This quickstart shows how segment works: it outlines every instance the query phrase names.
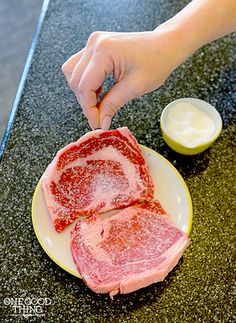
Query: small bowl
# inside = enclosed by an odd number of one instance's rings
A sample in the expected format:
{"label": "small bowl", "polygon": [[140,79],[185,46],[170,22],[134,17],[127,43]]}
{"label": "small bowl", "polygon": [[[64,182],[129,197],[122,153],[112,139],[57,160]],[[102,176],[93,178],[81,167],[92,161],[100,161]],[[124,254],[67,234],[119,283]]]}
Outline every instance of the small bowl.
{"label": "small bowl", "polygon": [[[164,139],[170,148],[179,153],[186,155],[194,155],[202,152],[211,146],[213,142],[217,139],[221,132],[222,128],[222,120],[220,115],[216,109],[210,104],[202,100],[194,98],[182,98],[171,102],[166,106],[162,112],[161,116],[160,123],[161,128]],[[204,143],[190,148],[190,147],[185,146],[174,139],[172,135],[169,132],[166,126],[166,122],[167,116],[169,112],[176,104],[183,102],[189,103],[197,107],[205,113],[212,119],[215,124],[215,131],[212,136],[210,140]]]}

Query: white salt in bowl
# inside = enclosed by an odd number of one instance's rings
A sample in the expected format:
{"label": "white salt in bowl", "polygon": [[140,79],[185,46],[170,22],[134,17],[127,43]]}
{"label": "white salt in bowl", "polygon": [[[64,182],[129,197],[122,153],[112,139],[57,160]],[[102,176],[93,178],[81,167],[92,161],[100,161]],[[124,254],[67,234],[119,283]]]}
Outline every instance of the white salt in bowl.
{"label": "white salt in bowl", "polygon": [[[217,139],[221,132],[222,128],[222,120],[220,115],[216,109],[212,105],[205,101],[199,99],[193,98],[182,98],[171,102],[163,110],[161,115],[160,124],[164,140],[168,145],[172,149],[177,152],[186,155],[194,155],[202,152],[211,146],[216,139]],[[214,129],[207,139],[203,142],[199,144],[194,145],[194,143],[189,142],[188,145],[183,144],[183,140],[175,135],[175,129],[169,129],[167,125],[167,119],[170,112],[178,103],[186,103],[190,104],[194,106],[209,117],[213,121],[214,125]]]}

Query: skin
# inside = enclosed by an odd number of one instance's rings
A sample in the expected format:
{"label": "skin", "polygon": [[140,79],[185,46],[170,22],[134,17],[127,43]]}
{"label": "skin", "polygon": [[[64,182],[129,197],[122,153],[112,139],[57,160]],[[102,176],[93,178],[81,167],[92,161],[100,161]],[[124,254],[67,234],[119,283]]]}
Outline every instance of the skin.
{"label": "skin", "polygon": [[[129,101],[159,88],[176,68],[202,46],[230,33],[236,31],[236,0],[193,0],[176,15],[152,31],[132,33],[100,32],[95,32],[90,35],[85,48],[70,57],[62,66],[62,70],[71,89],[74,93],[92,129],[101,128],[105,130],[109,129],[112,117],[117,111]],[[113,87],[109,89],[98,103],[97,101],[105,76],[112,73],[116,82]]]}

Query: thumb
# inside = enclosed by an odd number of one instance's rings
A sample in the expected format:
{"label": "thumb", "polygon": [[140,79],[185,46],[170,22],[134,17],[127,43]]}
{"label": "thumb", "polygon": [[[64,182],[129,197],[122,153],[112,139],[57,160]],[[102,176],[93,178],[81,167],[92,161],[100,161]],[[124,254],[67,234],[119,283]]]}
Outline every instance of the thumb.
{"label": "thumb", "polygon": [[133,78],[128,76],[123,79],[117,83],[111,88],[108,91],[101,100],[98,105],[100,117],[100,126],[102,130],[107,130],[110,128],[111,120],[114,114],[123,106],[129,101],[133,99],[137,96],[137,91],[134,90],[133,85]]}

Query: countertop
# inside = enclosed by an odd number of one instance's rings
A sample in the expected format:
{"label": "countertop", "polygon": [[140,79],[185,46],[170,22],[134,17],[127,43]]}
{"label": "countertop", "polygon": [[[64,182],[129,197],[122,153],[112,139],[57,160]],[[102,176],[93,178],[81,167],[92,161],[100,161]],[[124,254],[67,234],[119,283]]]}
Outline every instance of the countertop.
{"label": "countertop", "polygon": [[[176,70],[159,90],[132,101],[114,117],[111,127],[128,126],[139,142],[155,150],[167,158],[179,171],[185,180],[191,194],[193,205],[193,221],[190,245],[178,265],[168,276],[164,282],[157,283],[129,295],[118,295],[113,301],[106,295],[98,295],[88,289],[82,281],[64,271],[53,262],[42,249],[34,233],[31,218],[31,202],[36,185],[47,166],[57,151],[69,143],[76,140],[90,129],[60,70],[61,65],[69,56],[82,48],[91,32],[96,30],[137,31],[152,30],[158,25],[178,12],[188,1],[162,0],[148,1],[132,0],[93,0],[89,1],[75,0],[51,0],[49,4],[27,73],[26,81],[19,96],[15,117],[11,119],[5,139],[10,135],[5,147],[0,166],[0,189],[1,235],[2,245],[1,254],[2,302],[1,319],[5,322],[136,322],[236,322],[235,301],[235,185],[235,120],[234,115],[236,107],[236,36],[232,34],[202,48]],[[172,151],[164,142],[160,132],[159,121],[162,109],[171,101],[181,97],[196,97],[207,101],[216,107],[223,119],[223,130],[218,140],[206,151],[196,156],[190,157],[182,156]],[[27,299],[50,299],[50,304],[40,306],[44,314],[40,317],[32,316],[27,318],[22,315],[14,316],[14,305],[11,300]]]}

